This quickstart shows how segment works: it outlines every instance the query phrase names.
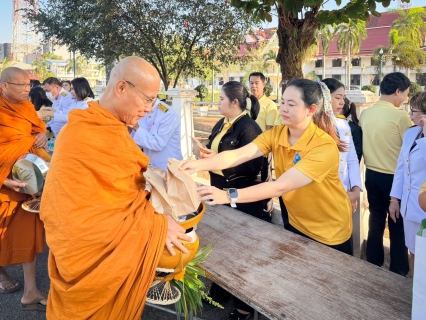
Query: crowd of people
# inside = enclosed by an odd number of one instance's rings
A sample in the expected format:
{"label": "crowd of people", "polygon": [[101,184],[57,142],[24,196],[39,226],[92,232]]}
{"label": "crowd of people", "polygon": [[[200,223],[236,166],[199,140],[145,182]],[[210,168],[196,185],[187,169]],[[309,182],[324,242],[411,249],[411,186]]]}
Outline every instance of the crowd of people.
{"label": "crowd of people", "polygon": [[[1,75],[0,88],[0,223],[0,293],[10,293],[19,289],[22,285],[7,274],[5,265],[24,264],[24,293],[21,300],[23,310],[47,310],[47,318],[98,319],[131,319],[140,317],[164,245],[174,255],[174,247],[186,251],[180,242],[189,240],[184,229],[170,218],[155,213],[148,199],[143,173],[149,164],[167,171],[167,158],[183,159],[180,148],[180,118],[174,110],[157,97],[160,84],[158,72],[146,61],[137,57],[127,57],[116,65],[101,100],[96,100],[87,80],[83,78],[61,83],[57,78],[48,78],[42,83],[31,83],[26,72],[14,67],[5,69]],[[410,116],[399,108],[408,98],[410,82],[406,76],[397,72],[386,75],[380,85],[380,101],[361,113],[359,121],[355,104],[346,99],[345,86],[331,78],[320,81],[293,78],[283,89],[279,107],[262,93],[267,81],[263,73],[255,72],[249,76],[250,92],[239,82],[231,81],[224,84],[220,92],[219,111],[223,117],[214,126],[201,159],[184,161],[179,169],[191,173],[209,170],[211,186],[198,187],[199,199],[209,205],[224,204],[271,223],[272,198],[279,198],[285,229],[352,256],[352,214],[358,207],[362,190],[360,163],[363,156],[366,168],[366,188],[370,209],[367,261],[383,266],[383,235],[387,218],[391,241],[391,271],[407,277],[415,255],[415,235],[426,216],[425,168],[426,160],[426,93],[416,94],[410,101]],[[35,153],[51,164],[43,192],[40,215],[24,211],[20,204],[31,197],[17,191],[26,184],[12,179],[11,168],[18,157],[26,152]],[[35,277],[36,255],[43,251],[45,235],[50,250],[49,263],[50,290],[48,296],[37,289]],[[229,316],[231,320],[248,319],[254,310],[234,296],[235,308]],[[224,302],[231,295],[213,283],[209,293],[215,301]],[[56,139],[52,159],[45,149],[47,144],[47,125]],[[276,179],[272,179],[272,166],[275,170]]]}

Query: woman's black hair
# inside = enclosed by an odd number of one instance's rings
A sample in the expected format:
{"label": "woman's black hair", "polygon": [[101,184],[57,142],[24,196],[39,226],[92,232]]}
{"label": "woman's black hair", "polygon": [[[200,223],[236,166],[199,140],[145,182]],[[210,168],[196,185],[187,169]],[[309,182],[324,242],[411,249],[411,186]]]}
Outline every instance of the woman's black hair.
{"label": "woman's black hair", "polygon": [[71,84],[74,91],[76,97],[78,101],[80,101],[84,100],[88,97],[94,99],[94,94],[90,87],[89,83],[86,78],[82,77],[78,78],[76,78],[71,81]]}
{"label": "woman's black hair", "polygon": [[357,113],[356,106],[353,102],[351,102],[346,98],[344,99],[345,103],[342,110],[343,114],[346,118],[350,115],[351,117],[351,121],[357,125],[359,125],[359,121]]}
{"label": "woman's black hair", "polygon": [[252,95],[250,95],[244,85],[237,81],[229,81],[222,86],[222,90],[229,100],[231,102],[237,100],[242,111],[247,110],[247,98],[250,98],[251,102],[251,108],[249,111],[250,117],[254,120],[256,120],[260,110],[260,105],[258,99]]}
{"label": "woman's black hair", "polygon": [[295,87],[300,93],[301,98],[304,102],[306,107],[309,108],[313,105],[317,106],[315,113],[312,117],[312,121],[321,129],[331,136],[335,140],[340,152],[341,151],[346,151],[346,146],[344,142],[340,140],[336,132],[335,127],[330,117],[326,113],[324,107],[324,97],[319,83],[306,79],[292,79],[287,85],[286,90],[291,87]]}
{"label": "woman's black hair", "polygon": [[39,111],[42,106],[50,107],[53,103],[47,98],[46,93],[44,89],[40,87],[35,87],[30,90],[29,95],[31,101],[35,107],[36,111]]}
{"label": "woman's black hair", "polygon": [[343,87],[344,89],[344,85],[339,81],[333,78],[327,78],[321,81],[327,86],[331,93],[335,92],[336,90]]}

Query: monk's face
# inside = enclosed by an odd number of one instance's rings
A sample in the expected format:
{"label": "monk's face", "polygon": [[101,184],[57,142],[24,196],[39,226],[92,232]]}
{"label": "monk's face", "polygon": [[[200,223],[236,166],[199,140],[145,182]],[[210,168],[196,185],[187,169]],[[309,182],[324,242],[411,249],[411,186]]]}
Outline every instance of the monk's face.
{"label": "monk's face", "polygon": [[133,82],[124,81],[125,89],[126,94],[122,96],[127,102],[123,103],[117,111],[118,117],[127,125],[132,127],[136,125],[138,121],[146,115],[146,113],[152,112],[152,109],[155,103],[159,88],[159,81],[146,82],[142,85],[133,84]]}
{"label": "monk's face", "polygon": [[9,79],[1,84],[3,94],[6,99],[13,103],[18,103],[29,99],[30,83],[29,75],[25,72],[17,72],[12,75]]}
{"label": "monk's face", "polygon": [[54,98],[57,99],[59,95],[59,91],[63,88],[55,84],[52,84],[50,85],[46,83],[44,86],[45,91],[51,93]]}

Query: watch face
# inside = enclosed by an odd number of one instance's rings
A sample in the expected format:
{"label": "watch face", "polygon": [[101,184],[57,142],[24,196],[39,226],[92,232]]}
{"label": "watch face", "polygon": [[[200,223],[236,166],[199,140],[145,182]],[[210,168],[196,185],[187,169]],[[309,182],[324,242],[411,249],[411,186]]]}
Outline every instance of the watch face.
{"label": "watch face", "polygon": [[230,188],[229,190],[229,194],[230,198],[237,198],[238,196],[238,194],[237,189],[233,188]]}

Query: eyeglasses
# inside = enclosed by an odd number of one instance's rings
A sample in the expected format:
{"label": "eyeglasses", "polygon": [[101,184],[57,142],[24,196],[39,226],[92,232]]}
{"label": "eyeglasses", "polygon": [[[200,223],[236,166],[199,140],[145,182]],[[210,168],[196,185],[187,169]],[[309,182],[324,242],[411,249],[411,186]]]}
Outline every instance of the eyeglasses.
{"label": "eyeglasses", "polygon": [[413,113],[417,112],[426,113],[421,110],[416,110],[410,107],[410,112]]}
{"label": "eyeglasses", "polygon": [[19,83],[5,82],[12,85],[15,85],[21,88],[22,89],[29,89],[31,88],[31,84],[17,84]]}
{"label": "eyeglasses", "polygon": [[145,93],[138,88],[132,83],[129,81],[125,80],[123,80],[127,83],[132,86],[137,90],[144,95],[151,104],[153,107],[154,103],[155,105],[156,99],[152,99],[148,97]]}

